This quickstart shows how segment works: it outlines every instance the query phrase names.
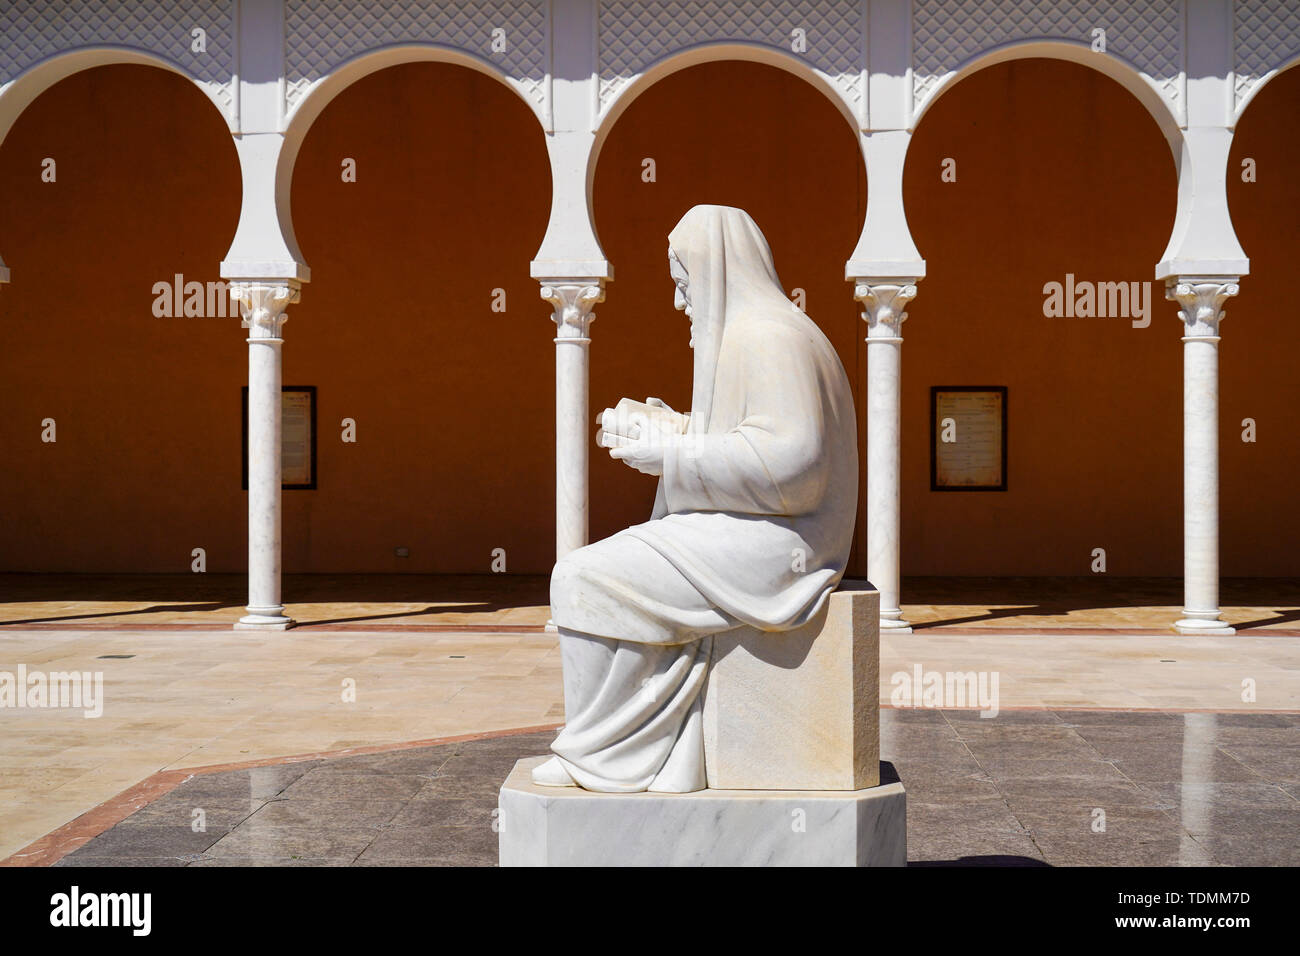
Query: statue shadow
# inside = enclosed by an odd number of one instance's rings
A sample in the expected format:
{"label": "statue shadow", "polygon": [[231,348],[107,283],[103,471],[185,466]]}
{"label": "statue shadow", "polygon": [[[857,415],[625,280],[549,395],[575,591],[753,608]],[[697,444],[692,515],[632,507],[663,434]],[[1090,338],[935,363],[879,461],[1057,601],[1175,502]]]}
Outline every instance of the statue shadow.
{"label": "statue shadow", "polygon": [[805,626],[793,630],[777,632],[765,632],[747,625],[714,635],[713,639],[712,660],[715,664],[741,649],[754,658],[770,666],[785,670],[796,670],[801,667],[811,650],[815,639],[822,632],[829,609],[829,601]]}
{"label": "statue shadow", "polygon": [[1051,868],[1051,864],[1041,860],[1029,857],[1009,855],[982,855],[980,856],[966,856],[951,860],[908,861],[907,866],[911,868],[953,867],[959,868],[976,867],[1019,868]]}

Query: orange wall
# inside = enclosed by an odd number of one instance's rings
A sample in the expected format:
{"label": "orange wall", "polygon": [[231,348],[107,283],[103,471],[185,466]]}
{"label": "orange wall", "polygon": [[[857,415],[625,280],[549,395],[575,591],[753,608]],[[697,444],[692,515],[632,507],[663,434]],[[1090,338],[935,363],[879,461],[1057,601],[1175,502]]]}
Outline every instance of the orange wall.
{"label": "orange wall", "polygon": [[[1239,296],[1228,301],[1220,348],[1221,402],[1221,527],[1222,571],[1227,575],[1300,575],[1300,514],[1296,479],[1300,472],[1300,326],[1294,278],[1300,258],[1300,135],[1296,121],[1300,114],[1300,69],[1293,69],[1272,80],[1249,105],[1236,132],[1228,166],[1227,187],[1235,231],[1251,262],[1251,274],[1241,280]],[[1254,417],[1257,427],[1256,443],[1243,443],[1241,421]],[[1248,157],[1256,161],[1256,183],[1242,182],[1242,160]]]}
{"label": "orange wall", "polygon": [[[990,68],[966,79],[941,98],[921,121],[909,152],[904,187],[909,219],[928,271],[904,328],[902,567],[907,574],[1089,574],[1093,548],[1105,548],[1109,574],[1181,574],[1181,335],[1174,311],[1153,280],[1150,326],[1138,329],[1122,318],[1045,318],[1043,284],[1056,280],[1150,281],[1175,219],[1176,174],[1171,152],[1151,116],[1118,84],[1083,66],[1035,59]],[[929,482],[929,388],[936,385],[1004,385],[1008,387],[1008,489],[1004,492],[931,492]],[[943,159],[956,160],[956,182],[940,181]]]}
{"label": "orange wall", "polygon": [[[240,487],[239,386],[245,381],[246,345],[237,319],[154,317],[152,284],[180,272],[190,280],[218,280],[218,267],[238,221],[241,187],[234,143],[216,108],[191,82],[149,67],[117,66],[73,75],[45,93],[21,115],[0,148],[0,246],[13,281],[0,289],[0,490],[5,514],[0,539],[0,570],[189,571],[192,547],[206,548],[210,570],[239,568],[245,563],[245,502]],[[41,421],[57,420],[57,443],[41,443]],[[55,159],[57,182],[41,182],[42,159]]]}
{"label": "orange wall", "polygon": [[[1153,281],[1151,327],[1133,330],[1127,320],[1044,318],[1042,284],[1055,279],[1149,281],[1174,219],[1175,173],[1168,147],[1147,113],[1115,83],[1077,65],[1030,60],[983,70],[945,94],[921,123],[910,152],[905,189],[911,225],[929,268],[903,333],[903,567],[906,574],[1087,574],[1092,547],[1106,547],[1112,575],[1181,573],[1181,342],[1176,312]],[[285,383],[318,386],[319,490],[284,493],[286,571],[488,571],[492,548],[505,547],[511,572],[546,572],[553,557],[553,325],[527,268],[545,230],[551,192],[543,135],[527,107],[504,86],[464,68],[420,63],[375,73],[341,93],[310,130],[295,171],[293,202],[298,239],[314,275],[285,327]],[[237,319],[154,319],[151,285],[176,273],[214,280],[239,215],[236,154],[219,115],[186,80],[146,67],[110,67],[72,77],[39,98],[0,146],[0,245],[15,281],[0,291],[0,494],[7,503],[0,570],[188,570],[191,547],[205,546],[212,571],[245,566],[245,493],[239,489],[239,388],[246,380],[246,344]],[[685,317],[673,310],[665,257],[668,230],[693,203],[716,202],[746,207],[768,235],[786,291],[805,288],[808,311],[839,349],[864,419],[865,327],[842,271],[862,223],[867,191],[854,131],[820,93],[781,70],[730,62],[697,67],[668,77],[637,98],[607,139],[595,175],[596,226],[617,273],[592,329],[592,414],[626,394],[689,407],[691,366]],[[1223,573],[1300,575],[1300,522],[1286,484],[1297,469],[1297,387],[1291,353],[1300,340],[1283,280],[1299,247],[1294,125],[1300,70],[1275,79],[1246,113],[1234,153],[1258,158],[1259,183],[1228,182],[1238,230],[1255,270],[1228,308],[1223,349]],[[1009,386],[1009,489],[1005,494],[929,492],[929,386],[992,383]],[[592,448],[592,539],[648,517],[654,483]],[[1249,414],[1259,422],[1260,442],[1243,446],[1238,422]],[[39,182],[42,157],[58,158],[58,184]],[[40,419],[58,419],[59,443],[40,443]],[[341,418],[357,420],[358,444],[339,441]],[[957,183],[939,181],[944,157],[957,160]],[[357,160],[358,182],[341,182],[342,158]],[[861,513],[851,572],[863,574]],[[657,182],[642,182],[642,159],[655,159]],[[495,288],[506,290],[506,312],[490,311]]]}
{"label": "orange wall", "polygon": [[[301,571],[489,572],[494,548],[505,548],[508,571],[547,572],[554,560],[554,324],[528,267],[548,223],[551,179],[543,133],[528,107],[505,86],[472,70],[447,65],[413,64],[374,73],[340,93],[310,129],[296,165],[292,197],[297,237],[313,275],[287,325],[284,384],[318,385],[320,490],[285,492],[285,568]],[[357,421],[358,443],[341,442],[339,423],[346,416]],[[346,156],[357,160],[357,182],[343,183],[340,164]],[[504,289],[506,312],[492,312],[494,289]],[[393,556],[398,545],[411,549],[407,560]]]}

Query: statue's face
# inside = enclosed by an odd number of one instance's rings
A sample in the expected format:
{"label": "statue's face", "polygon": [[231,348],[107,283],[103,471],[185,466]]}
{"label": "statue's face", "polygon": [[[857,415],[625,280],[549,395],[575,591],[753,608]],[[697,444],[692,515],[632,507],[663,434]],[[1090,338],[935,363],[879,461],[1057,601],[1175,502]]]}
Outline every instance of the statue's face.
{"label": "statue's face", "polygon": [[693,313],[689,295],[689,275],[670,247],[669,252],[669,271],[675,285],[674,307],[678,310],[683,311],[691,321],[691,330],[692,334],[690,346],[694,347],[694,329]]}

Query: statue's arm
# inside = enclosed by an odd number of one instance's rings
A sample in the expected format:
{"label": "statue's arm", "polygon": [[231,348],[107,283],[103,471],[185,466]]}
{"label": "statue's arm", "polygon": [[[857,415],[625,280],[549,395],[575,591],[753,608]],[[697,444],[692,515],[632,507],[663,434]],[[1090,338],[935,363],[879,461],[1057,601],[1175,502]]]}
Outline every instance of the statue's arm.
{"label": "statue's arm", "polygon": [[788,333],[752,344],[741,352],[741,403],[745,413],[737,426],[724,434],[686,435],[665,449],[663,475],[665,498],[669,511],[698,510],[729,511],[738,513],[796,515],[818,508],[829,478],[821,379],[811,349]]}

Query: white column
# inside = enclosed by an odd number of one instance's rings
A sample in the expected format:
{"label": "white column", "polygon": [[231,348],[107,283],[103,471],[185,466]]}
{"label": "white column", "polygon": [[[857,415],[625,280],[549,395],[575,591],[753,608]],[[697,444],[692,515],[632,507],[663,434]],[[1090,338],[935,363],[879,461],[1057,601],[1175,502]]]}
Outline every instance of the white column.
{"label": "white column", "polygon": [[1227,298],[1238,293],[1237,277],[1177,277],[1167,280],[1166,297],[1178,303],[1185,333],[1183,337],[1183,366],[1184,602],[1183,617],[1173,626],[1181,634],[1231,634],[1235,631],[1219,617],[1219,532],[1218,363],[1219,325],[1225,314],[1222,307]]}
{"label": "white column", "polygon": [[903,619],[900,603],[901,578],[900,563],[901,326],[907,315],[902,309],[917,294],[913,278],[858,278],[855,283],[855,298],[864,304],[863,318],[868,322],[867,353],[867,546],[868,578],[880,593],[880,628],[896,633],[911,633],[910,623]]}
{"label": "white column", "polygon": [[591,309],[604,298],[603,287],[599,280],[577,278],[543,283],[540,296],[554,306],[553,319],[557,326],[556,349],[556,560],[588,543],[588,476],[589,448],[596,428],[589,412],[589,366],[590,326],[595,317]]}
{"label": "white column", "polygon": [[281,597],[281,438],[282,328],[287,318],[285,307],[299,300],[298,284],[257,282],[231,284],[231,297],[240,303],[244,328],[249,329],[248,436],[248,567],[249,599],[245,614],[235,628],[285,630],[295,623],[285,615]]}

